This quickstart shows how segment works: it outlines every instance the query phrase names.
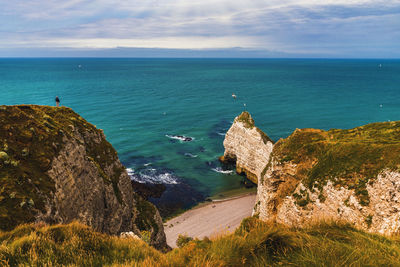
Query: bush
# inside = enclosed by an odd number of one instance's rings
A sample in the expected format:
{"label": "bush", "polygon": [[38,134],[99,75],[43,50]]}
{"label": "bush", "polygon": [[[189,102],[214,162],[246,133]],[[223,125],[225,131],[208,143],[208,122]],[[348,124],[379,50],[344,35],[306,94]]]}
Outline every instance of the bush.
{"label": "bush", "polygon": [[191,241],[193,240],[193,238],[186,235],[181,235],[181,233],[178,237],[177,242],[176,240],[176,245],[180,248],[181,248],[187,244]]}

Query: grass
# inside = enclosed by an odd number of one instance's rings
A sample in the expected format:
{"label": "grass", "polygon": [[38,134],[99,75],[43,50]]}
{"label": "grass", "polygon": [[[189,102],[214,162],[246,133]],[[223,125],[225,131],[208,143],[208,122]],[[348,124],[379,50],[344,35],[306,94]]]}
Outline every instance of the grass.
{"label": "grass", "polygon": [[335,129],[327,131],[312,129],[307,129],[297,130],[287,138],[277,142],[273,151],[273,158],[282,164],[287,162],[291,162],[297,165],[297,169],[296,178],[302,181],[305,186],[312,191],[315,188],[322,190],[323,186],[330,180],[334,185],[341,186],[350,189],[354,189],[360,203],[365,206],[369,204],[369,198],[367,189],[367,183],[373,183],[377,175],[385,169],[394,170],[398,170],[400,166],[400,122],[385,122],[381,123],[374,123],[348,130],[343,130]]}
{"label": "grass", "polygon": [[[33,221],[36,213],[45,211],[45,204],[55,189],[54,181],[46,174],[51,167],[52,161],[63,147],[66,139],[75,139],[86,146],[88,158],[97,166],[105,182],[113,185],[114,191],[118,200],[122,201],[118,186],[119,177],[123,169],[118,167],[114,167],[113,176],[109,176],[104,173],[117,159],[117,154],[113,147],[104,139],[101,131],[67,107],[58,108],[47,106],[24,105],[16,106],[0,106],[0,182],[1,186],[0,195],[0,229],[9,230],[22,223]],[[93,136],[101,138],[101,143],[95,143]],[[76,138],[77,134],[83,138]]]}
{"label": "grass", "polygon": [[246,128],[253,128],[255,126],[254,121],[251,116],[247,111],[243,111],[235,120],[235,121],[243,123]]}
{"label": "grass", "polygon": [[[253,129],[251,128],[255,127],[254,119],[252,119],[251,115],[247,111],[243,111],[235,120],[235,122],[239,122],[243,123],[246,128],[248,128]],[[267,144],[267,142],[273,142],[263,131],[256,127],[257,132],[260,134],[262,139],[265,144]]]}
{"label": "grass", "polygon": [[276,224],[266,223],[252,217],[244,220],[235,233],[221,235],[211,239],[207,238],[200,240],[183,237],[180,243],[181,247],[164,254],[148,246],[145,242],[131,238],[124,239],[95,232],[86,226],[76,223],[65,225],[48,226],[44,225],[21,225],[12,231],[0,233],[0,264],[6,266],[26,265],[37,266],[170,266],[400,266],[400,240],[398,236],[387,237],[380,235],[368,233],[355,229],[349,224],[337,222],[321,222],[302,229],[290,228]]}
{"label": "grass", "polygon": [[47,226],[41,225],[22,225],[18,227],[13,231],[0,234],[0,261],[3,266],[7,264],[11,266],[21,265],[42,266],[59,266],[63,265],[88,266],[96,266],[118,264],[123,264],[128,261],[134,261],[140,265],[150,257],[155,262],[164,256],[141,240],[124,239],[95,232],[88,227],[77,223],[72,223],[68,225]]}

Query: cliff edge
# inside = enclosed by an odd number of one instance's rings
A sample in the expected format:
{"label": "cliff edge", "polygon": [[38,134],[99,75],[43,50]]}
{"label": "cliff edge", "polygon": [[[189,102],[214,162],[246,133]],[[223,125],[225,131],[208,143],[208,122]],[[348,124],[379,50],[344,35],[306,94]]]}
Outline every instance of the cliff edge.
{"label": "cliff edge", "polygon": [[[297,129],[287,138],[279,140],[272,148],[271,152],[265,150],[265,144],[254,142],[254,132],[250,134],[249,131],[237,131],[237,136],[233,139],[228,134],[224,143],[230,143],[225,148],[225,154],[231,155],[232,147],[236,147],[235,156],[241,155],[241,161],[236,161],[240,168],[244,166],[250,170],[257,170],[258,184],[257,198],[253,214],[265,221],[274,221],[291,226],[306,226],[313,222],[323,219],[346,220],[359,228],[374,232],[389,234],[399,232],[400,228],[400,122],[374,123],[348,130],[333,129],[328,131],[313,129]],[[236,119],[231,129],[244,127]],[[261,155],[250,151],[260,151]],[[243,157],[249,153],[253,156]]]}
{"label": "cliff edge", "polygon": [[9,230],[20,224],[29,222],[68,223],[75,220],[91,226],[94,230],[110,234],[119,234],[123,232],[133,232],[139,236],[145,231],[152,233],[150,244],[158,248],[165,248],[166,244],[162,221],[157,209],[153,205],[134,193],[129,176],[120,162],[114,148],[106,140],[103,132],[66,107],[57,108],[45,106],[20,105],[18,106],[0,106],[0,230]]}

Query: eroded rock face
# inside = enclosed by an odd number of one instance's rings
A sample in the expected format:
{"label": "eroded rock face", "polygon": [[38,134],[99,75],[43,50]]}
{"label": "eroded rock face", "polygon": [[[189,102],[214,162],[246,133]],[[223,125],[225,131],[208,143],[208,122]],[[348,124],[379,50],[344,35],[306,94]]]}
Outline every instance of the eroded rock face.
{"label": "eroded rock face", "polygon": [[[276,192],[281,188],[272,186],[270,181],[274,179],[269,171],[266,175],[266,183],[259,187],[258,192],[258,203],[255,207],[255,213],[259,215],[260,219],[267,221],[272,220],[289,226],[300,227],[310,225],[310,223],[317,222],[321,220],[345,220],[364,230],[386,234],[391,234],[399,232],[400,226],[400,173],[387,170],[379,174],[373,185],[367,185],[367,190],[370,197],[370,201],[368,206],[364,206],[360,204],[354,191],[341,186],[340,187],[334,186],[332,182],[328,181],[321,191],[319,189],[312,192],[301,182],[295,186],[294,192],[280,195]],[[304,202],[299,201],[299,196],[307,194],[307,197]],[[321,192],[324,198],[321,201]],[[289,183],[285,181],[281,183]]]}
{"label": "eroded rock face", "polygon": [[68,223],[75,220],[86,224],[98,231],[110,234],[119,234],[123,232],[133,232],[140,237],[142,231],[151,231],[151,244],[158,248],[166,248],[166,241],[161,218],[156,208],[150,203],[144,200],[133,191],[130,178],[112,146],[106,140],[103,132],[92,125],[68,108],[58,108],[39,106],[3,106],[0,110],[0,117],[2,123],[0,127],[0,150],[7,150],[10,159],[0,162],[1,187],[8,189],[1,192],[1,199],[6,200],[0,203],[0,225],[2,229],[9,229],[21,223],[36,221],[43,221],[49,223]]}
{"label": "eroded rock face", "polygon": [[260,177],[269,160],[269,156],[272,150],[273,144],[267,135],[266,135],[255,126],[253,120],[248,112],[243,112],[242,114],[235,118],[234,122],[226,134],[224,141],[224,146],[225,150],[224,155],[219,159],[223,162],[234,162],[236,165],[236,169],[238,173],[245,173],[248,179],[257,184]]}
{"label": "eroded rock face", "polygon": [[313,129],[297,129],[288,138],[280,140],[269,149],[265,148],[266,144],[260,142],[254,129],[254,123],[249,115],[245,115],[250,123],[237,122],[244,119],[236,118],[224,142],[225,149],[224,160],[227,158],[235,160],[239,168],[249,172],[251,177],[258,177],[258,192],[253,214],[266,221],[274,221],[296,227],[306,226],[321,220],[345,220],[360,228],[368,231],[389,234],[400,232],[400,160],[398,156],[400,152],[400,122],[375,123],[347,130],[341,130],[335,129],[328,131]]}
{"label": "eroded rock face", "polygon": [[[121,232],[126,232],[135,228],[132,219],[132,214],[134,210],[133,191],[130,185],[130,180],[120,162],[117,160],[105,169],[101,169],[91,158],[86,151],[86,143],[84,139],[77,130],[73,138],[64,138],[65,145],[58,155],[52,162],[50,170],[47,172],[49,176],[55,183],[55,188],[53,201],[47,207],[46,214],[37,214],[37,220],[42,220],[54,223],[68,223],[74,220],[77,220],[93,227],[95,230],[111,234],[117,234]],[[103,138],[102,134],[86,135],[96,144],[100,144]],[[119,175],[117,184],[114,191],[112,182],[107,182],[108,178]],[[137,233],[139,229],[135,229]]]}

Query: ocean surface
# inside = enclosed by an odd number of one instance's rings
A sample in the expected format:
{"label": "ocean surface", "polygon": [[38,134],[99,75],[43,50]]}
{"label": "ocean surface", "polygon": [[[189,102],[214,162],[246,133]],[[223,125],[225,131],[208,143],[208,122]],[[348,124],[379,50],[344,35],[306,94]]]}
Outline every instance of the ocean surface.
{"label": "ocean surface", "polygon": [[[243,178],[228,170],[222,170],[217,158],[223,154],[223,139],[234,118],[245,109],[251,113],[257,125],[274,140],[288,136],[295,128],[350,128],[372,122],[394,120],[400,120],[400,60],[278,59],[100,59],[73,58],[69,59],[0,59],[0,105],[27,104],[54,105],[54,96],[59,96],[61,104],[72,108],[90,122],[103,129],[107,138],[117,150],[120,158],[135,181],[172,184],[184,183],[205,197],[215,195],[225,191],[240,188]],[[189,138],[185,141],[179,140],[179,135]],[[237,99],[232,99],[232,93],[237,94]]]}

